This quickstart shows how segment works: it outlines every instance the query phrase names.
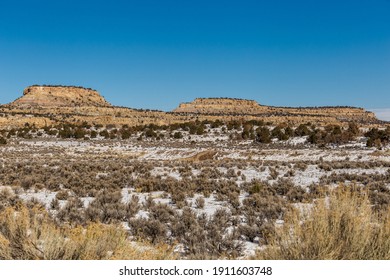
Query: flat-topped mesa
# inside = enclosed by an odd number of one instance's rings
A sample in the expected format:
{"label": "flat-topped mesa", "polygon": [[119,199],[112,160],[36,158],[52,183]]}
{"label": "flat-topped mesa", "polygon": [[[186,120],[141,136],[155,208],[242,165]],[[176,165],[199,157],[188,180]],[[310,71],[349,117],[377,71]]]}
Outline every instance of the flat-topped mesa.
{"label": "flat-topped mesa", "polygon": [[185,103],[181,103],[178,108],[175,109],[174,112],[179,113],[189,113],[212,114],[257,114],[263,111],[263,106],[260,106],[256,101],[252,100],[229,98],[196,98],[193,102]]}
{"label": "flat-topped mesa", "polygon": [[34,85],[26,88],[23,92],[23,96],[11,103],[10,106],[25,107],[85,107],[89,106],[100,107],[104,107],[111,106],[97,91],[87,88],[72,86],[42,86]]}
{"label": "flat-topped mesa", "polygon": [[347,122],[356,122],[360,124],[375,125],[382,123],[373,114],[361,108],[347,107],[300,107],[296,108],[286,107],[276,107],[260,105],[255,100],[250,100],[230,98],[198,98],[189,103],[183,103],[173,112],[166,112],[146,110],[136,110],[124,107],[112,106],[95,90],[72,86],[32,86],[24,89],[24,95],[10,104],[0,106],[0,129],[22,127],[27,123],[40,127],[57,124],[62,122],[80,124],[87,123],[91,125],[99,124],[104,125],[110,124],[134,126],[150,124],[165,125],[188,122],[197,120],[202,121],[213,121],[218,120],[227,121],[260,120],[274,124],[285,123],[296,125],[308,122],[322,124],[339,124]]}
{"label": "flat-topped mesa", "polygon": [[251,115],[271,119],[276,122],[281,121],[285,121],[300,118],[303,123],[305,120],[312,121],[316,120],[325,122],[331,119],[338,121],[374,122],[378,121],[374,114],[361,108],[349,107],[276,107],[260,105],[255,101],[251,100],[228,98],[197,98],[192,102],[186,103],[182,103],[172,112],[187,114],[214,115],[245,115],[249,117]]}

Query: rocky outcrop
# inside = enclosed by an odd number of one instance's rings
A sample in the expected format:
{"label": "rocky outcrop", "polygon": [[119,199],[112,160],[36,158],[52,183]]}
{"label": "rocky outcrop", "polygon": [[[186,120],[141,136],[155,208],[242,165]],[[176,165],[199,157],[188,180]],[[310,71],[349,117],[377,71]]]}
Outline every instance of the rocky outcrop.
{"label": "rocky outcrop", "polygon": [[192,102],[186,103],[182,103],[172,112],[183,113],[188,113],[211,114],[257,114],[263,111],[263,106],[260,106],[256,101],[252,100],[239,99],[227,98],[197,98]]}
{"label": "rocky outcrop", "polygon": [[189,103],[182,103],[174,112],[167,112],[148,110],[141,110],[112,106],[95,90],[78,87],[60,86],[32,86],[25,89],[22,97],[9,104],[0,106],[0,128],[20,127],[27,123],[33,124],[38,127],[61,123],[71,123],[80,124],[84,123],[105,125],[110,124],[133,126],[151,124],[161,125],[197,121],[209,121],[222,120],[227,121],[260,120],[273,123],[288,123],[294,125],[308,122],[322,124],[338,124],[346,122],[355,122],[374,125],[380,122],[373,113],[368,112],[361,108],[345,107],[323,107],[297,108],[275,107],[260,105],[255,100],[250,100],[227,98],[198,98]]}
{"label": "rocky outcrop", "polygon": [[375,114],[367,111],[361,108],[349,107],[303,107],[299,108],[283,107],[276,107],[259,105],[255,100],[248,100],[228,98],[197,98],[192,102],[186,103],[182,103],[172,112],[186,114],[215,115],[251,115],[279,121],[296,119],[322,121],[326,122],[332,119],[335,121],[349,121],[366,122],[377,121]]}
{"label": "rocky outcrop", "polygon": [[112,106],[96,91],[91,89],[72,86],[30,86],[25,89],[22,97],[10,104],[11,106],[22,107],[77,107],[88,106],[103,107]]}

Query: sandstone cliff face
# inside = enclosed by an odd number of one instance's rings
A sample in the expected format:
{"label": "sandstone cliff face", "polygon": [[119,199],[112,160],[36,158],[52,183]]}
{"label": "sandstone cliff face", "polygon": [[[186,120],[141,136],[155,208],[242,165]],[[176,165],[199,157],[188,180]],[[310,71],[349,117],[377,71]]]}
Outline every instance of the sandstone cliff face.
{"label": "sandstone cliff face", "polygon": [[25,89],[22,97],[7,105],[0,106],[0,128],[20,127],[27,123],[34,124],[38,127],[66,122],[80,124],[85,122],[89,124],[100,124],[104,125],[111,124],[135,126],[149,124],[166,125],[193,121],[218,120],[230,121],[235,120],[239,121],[246,120],[261,120],[274,123],[288,123],[294,125],[308,122],[322,124],[339,124],[352,121],[364,124],[375,124],[379,123],[374,114],[359,108],[343,107],[297,108],[274,107],[259,105],[256,101],[239,99],[223,98],[198,98],[189,103],[182,103],[174,112],[167,112],[144,110],[137,110],[128,108],[111,106],[98,92],[90,89],[75,87],[49,86],[32,86]]}
{"label": "sandstone cliff face", "polygon": [[68,86],[30,86],[25,89],[22,97],[16,100],[9,105],[20,107],[62,107],[91,106],[102,107],[111,106],[97,91],[80,87]]}
{"label": "sandstone cliff face", "polygon": [[174,112],[181,113],[189,113],[212,114],[257,114],[263,112],[263,108],[256,101],[252,100],[237,99],[225,98],[196,98],[193,102],[187,103],[181,103],[178,108],[174,110]]}
{"label": "sandstone cliff face", "polygon": [[376,115],[361,108],[347,107],[306,107],[301,108],[279,107],[263,106],[252,100],[248,100],[225,98],[196,98],[193,102],[187,103],[182,103],[172,112],[186,114],[235,115],[248,115],[261,116],[265,118],[279,121],[294,119],[302,119],[322,121],[326,122],[333,118],[336,121],[376,122]]}

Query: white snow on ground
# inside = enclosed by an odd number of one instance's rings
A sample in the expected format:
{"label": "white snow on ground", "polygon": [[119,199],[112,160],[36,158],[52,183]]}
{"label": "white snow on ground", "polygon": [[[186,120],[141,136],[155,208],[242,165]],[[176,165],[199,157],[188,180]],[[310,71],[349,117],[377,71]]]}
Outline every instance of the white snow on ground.
{"label": "white snow on ground", "polygon": [[165,148],[167,147],[157,147],[155,148],[142,148],[141,152],[142,150],[143,155],[140,156],[139,159],[156,160],[172,160],[195,156],[197,154],[203,150],[197,149],[181,148],[169,149]]}
{"label": "white snow on ground", "polygon": [[[31,190],[24,191],[18,194],[19,198],[27,202],[31,200],[31,199],[35,199],[44,205],[46,209],[50,209],[50,205],[53,200],[55,199],[57,192],[53,192],[49,190],[44,189],[40,190],[35,190],[31,189]],[[80,197],[80,199],[83,203],[84,208],[87,208],[89,205],[95,198],[91,197]],[[59,204],[60,208],[61,208],[65,206],[67,202],[67,200],[59,200]]]}
{"label": "white snow on ground", "polygon": [[149,212],[143,210],[139,210],[137,214],[136,213],[135,218],[140,219],[138,218],[143,218],[148,219],[149,217]]}
{"label": "white snow on ground", "polygon": [[241,173],[246,176],[246,181],[249,182],[255,179],[261,180],[263,181],[267,180],[267,179],[270,175],[269,169],[267,167],[264,171],[260,171],[253,168],[251,168],[247,169],[241,170]]}
{"label": "white snow on ground", "polygon": [[25,201],[29,201],[33,198],[44,204],[47,209],[51,208],[50,207],[50,204],[55,197],[56,196],[56,192],[52,192],[48,190],[43,189],[43,190],[36,191],[34,190],[28,190],[19,194],[19,198],[20,198]]}
{"label": "white snow on ground", "polygon": [[80,198],[83,203],[85,209],[86,208],[87,208],[91,202],[96,198],[93,197],[82,197]]}
{"label": "white snow on ground", "polygon": [[175,170],[174,172],[173,170],[166,167],[156,167],[151,171],[151,175],[156,177],[157,176],[161,176],[161,178],[165,179],[168,177],[170,177],[177,180],[181,180],[182,178],[181,174],[177,171]]}
{"label": "white snow on ground", "polygon": [[365,148],[366,146],[367,138],[365,137],[357,137],[359,138],[355,140],[357,141],[353,141],[347,144],[341,145],[340,144],[339,148],[351,147],[356,148]]}
{"label": "white snow on ground", "polygon": [[126,188],[122,188],[121,192],[122,198],[122,203],[126,204],[131,201],[132,197],[134,196],[138,196],[139,200],[139,204],[141,204],[145,203],[148,198],[149,197],[153,198],[156,203],[159,199],[162,202],[169,202],[170,200],[169,201],[162,198],[164,193],[163,191],[159,191],[148,193],[144,193],[136,192],[135,188],[129,187],[124,187]]}
{"label": "white snow on ground", "polygon": [[331,171],[332,173],[341,174],[355,174],[366,175],[372,174],[370,175],[376,174],[385,175],[388,171],[389,170],[388,168],[380,167],[375,167],[377,168],[364,169],[360,168],[352,169],[335,169]]}
{"label": "white snow on ground", "polygon": [[31,146],[46,147],[62,147],[66,148],[79,147],[88,147],[92,145],[88,142],[77,141],[71,140],[57,140],[53,141],[41,140],[27,141],[23,140],[18,142],[20,143],[18,144]]}
{"label": "white snow on ground", "polygon": [[215,196],[212,194],[208,197],[204,197],[201,195],[197,194],[192,198],[187,198],[187,202],[191,203],[192,206],[195,207],[195,202],[198,197],[203,197],[205,202],[204,207],[202,208],[194,208],[195,212],[199,215],[204,213],[209,217],[213,216],[215,212],[219,209],[223,208],[227,210],[228,210],[228,208],[223,206],[223,202],[221,201],[217,201]]}
{"label": "white snow on ground", "polygon": [[305,171],[295,170],[295,175],[292,179],[292,182],[297,186],[306,187],[314,183],[318,183],[321,177],[325,175],[327,173],[326,172],[313,165],[309,165],[306,169]]}
{"label": "white snow on ground", "polygon": [[[195,194],[193,198],[188,198],[186,199],[189,204],[193,206],[197,214],[205,213],[209,216],[213,215],[217,209],[222,208],[227,208],[223,206],[223,202],[217,201],[215,196],[212,194],[206,198],[199,194]],[[163,197],[164,192],[160,191],[159,192],[143,193],[139,193],[135,192],[134,188],[123,188],[121,193],[122,195],[122,203],[128,203],[133,195],[139,196],[139,204],[141,205],[146,202],[146,201],[149,196],[152,197],[155,203],[160,203],[170,205],[174,208],[176,208],[171,199]],[[203,209],[195,208],[195,202],[198,197],[203,197],[205,201],[205,205]],[[148,213],[144,211],[140,214],[145,216]]]}
{"label": "white snow on ground", "polygon": [[306,136],[302,136],[304,137],[293,137],[286,141],[287,144],[291,145],[295,145],[302,144],[306,143],[308,137]]}
{"label": "white snow on ground", "polygon": [[136,195],[137,196],[140,198],[140,203],[142,203],[146,200],[145,199],[142,195],[143,194],[136,193],[134,188],[126,187],[124,189],[123,187],[121,191],[122,199],[122,203],[127,203],[131,200],[132,196]]}
{"label": "white snow on ground", "polygon": [[[220,160],[225,158],[234,159],[270,160],[287,162],[313,160],[335,161],[344,160],[348,157],[351,160],[359,160],[363,161],[372,160],[378,160],[390,162],[390,157],[388,152],[389,147],[379,151],[373,148],[368,148],[364,147],[365,139],[362,138],[353,143],[340,146],[336,149],[329,149],[325,150],[312,147],[304,149],[293,150],[290,148],[284,148],[274,149],[261,147],[257,148],[252,145],[254,141],[250,141],[231,142],[227,141],[217,142],[217,137],[212,136],[196,136],[207,139],[207,137],[214,138],[212,146],[218,143],[218,156]],[[31,147],[63,149],[65,153],[76,156],[83,152],[96,153],[109,153],[133,156],[141,160],[173,160],[191,157],[203,151],[208,150],[208,148],[192,147],[189,142],[182,141],[183,147],[172,147],[168,145],[152,145],[148,142],[143,143],[135,142],[126,142],[120,141],[107,143],[99,141],[83,141],[58,139],[52,140],[25,140],[19,141],[20,145],[0,147],[3,152],[22,151],[27,150]],[[305,142],[307,137],[293,137],[286,142],[293,145],[301,144]],[[167,139],[167,143],[171,143],[171,139]],[[345,151],[341,148],[349,148]]]}
{"label": "white snow on ground", "polygon": [[168,175],[168,176],[177,180],[181,180],[182,178],[180,173],[176,171],[174,172],[170,172]]}
{"label": "white snow on ground", "polygon": [[244,243],[243,241],[244,249],[243,254],[246,256],[251,256],[255,254],[257,250],[261,249],[260,248],[259,244],[247,241],[245,241]]}
{"label": "white snow on ground", "polygon": [[228,154],[224,156],[225,158],[234,159],[242,159],[244,158],[241,152],[236,151],[234,150],[230,150],[230,152],[226,153]]}
{"label": "white snow on ground", "polygon": [[222,135],[190,135],[190,141],[201,142],[214,142],[219,143],[217,142],[222,142],[226,143],[227,140],[229,140],[229,136],[228,135],[224,135],[220,134]]}

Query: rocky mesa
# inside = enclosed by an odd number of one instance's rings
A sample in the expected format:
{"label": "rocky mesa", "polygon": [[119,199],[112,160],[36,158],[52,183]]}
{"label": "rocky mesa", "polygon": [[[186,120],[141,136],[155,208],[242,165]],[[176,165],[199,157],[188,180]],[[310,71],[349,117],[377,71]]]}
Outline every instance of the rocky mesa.
{"label": "rocky mesa", "polygon": [[85,106],[106,107],[111,106],[97,91],[89,88],[78,87],[74,86],[40,86],[36,85],[27,87],[23,92],[23,96],[10,104],[11,106],[22,107],[80,107]]}
{"label": "rocky mesa", "polygon": [[100,124],[105,125],[110,124],[134,126],[147,124],[166,125],[185,122],[221,120],[225,121],[260,120],[272,123],[288,123],[294,125],[305,123],[338,124],[348,122],[354,122],[371,125],[381,123],[374,114],[361,108],[347,107],[306,107],[302,108],[276,107],[261,105],[253,100],[230,98],[197,98],[192,102],[180,104],[178,108],[170,112],[147,110],[140,110],[117,106],[113,106],[104,99],[97,91],[87,88],[72,86],[30,86],[25,89],[22,97],[6,105],[0,106],[0,128],[20,127],[28,123],[41,127],[61,123],[77,123]]}
{"label": "rocky mesa", "polygon": [[374,113],[367,111],[363,108],[349,107],[277,107],[261,105],[253,100],[249,100],[230,98],[197,98],[192,102],[182,103],[173,111],[176,113],[187,114],[210,115],[242,115],[262,117],[274,121],[279,119],[279,121],[287,120],[299,119],[311,121],[332,121],[345,121],[368,122],[376,122],[377,119]]}
{"label": "rocky mesa", "polygon": [[263,112],[263,107],[259,105],[256,101],[252,100],[241,99],[231,98],[196,98],[193,102],[181,103],[178,108],[175,109],[174,112],[181,113],[188,113],[211,114],[257,114]]}

